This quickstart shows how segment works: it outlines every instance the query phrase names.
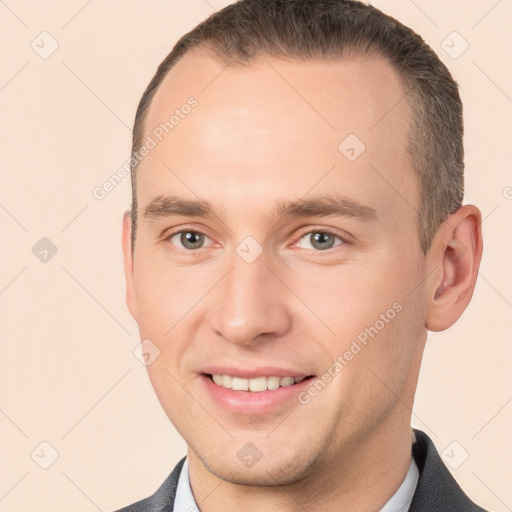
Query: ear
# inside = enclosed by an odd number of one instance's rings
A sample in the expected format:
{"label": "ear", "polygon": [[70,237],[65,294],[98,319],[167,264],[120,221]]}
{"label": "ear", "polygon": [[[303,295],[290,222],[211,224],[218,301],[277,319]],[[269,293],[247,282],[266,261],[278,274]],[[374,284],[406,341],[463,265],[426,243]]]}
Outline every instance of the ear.
{"label": "ear", "polygon": [[474,205],[463,205],[442,224],[435,237],[430,251],[429,260],[430,268],[437,268],[436,277],[428,291],[429,295],[426,323],[426,328],[432,331],[441,331],[447,329],[457,321],[470,302],[476,282],[483,249],[483,245],[481,229],[481,212]]}
{"label": "ear", "polygon": [[125,211],[123,215],[122,238],[122,243],[124,263],[124,267],[126,286],[126,301],[129,311],[137,322],[138,309],[134,283],[134,263],[133,254],[131,248],[131,222],[130,209]]}

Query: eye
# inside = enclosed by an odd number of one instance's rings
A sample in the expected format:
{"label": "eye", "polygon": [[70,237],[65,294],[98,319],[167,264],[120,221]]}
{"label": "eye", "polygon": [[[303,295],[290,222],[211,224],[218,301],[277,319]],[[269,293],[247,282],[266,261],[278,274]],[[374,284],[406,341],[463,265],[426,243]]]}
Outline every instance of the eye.
{"label": "eye", "polygon": [[202,248],[202,246],[205,240],[206,239],[210,240],[206,235],[198,231],[190,230],[183,230],[170,235],[167,239],[174,245],[182,244],[182,248],[190,251],[191,250]]}
{"label": "eye", "polygon": [[336,245],[342,245],[346,242],[341,237],[329,231],[321,230],[313,230],[315,231],[310,231],[302,235],[298,242],[299,244],[301,240],[305,240],[311,245],[301,248],[310,249],[312,248],[320,251],[324,251],[336,246],[335,241],[336,239],[341,242]]}

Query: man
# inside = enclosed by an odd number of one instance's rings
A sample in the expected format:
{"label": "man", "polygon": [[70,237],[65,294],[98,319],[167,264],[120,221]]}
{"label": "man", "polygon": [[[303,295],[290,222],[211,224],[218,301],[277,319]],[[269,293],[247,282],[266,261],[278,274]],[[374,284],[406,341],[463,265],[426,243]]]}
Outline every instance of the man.
{"label": "man", "polygon": [[412,406],[427,332],[447,329],[460,317],[472,297],[482,253],[481,213],[474,205],[462,205],[464,183],[462,107],[456,82],[432,50],[413,31],[373,7],[351,0],[242,0],[219,11],[182,38],[161,65],[141,100],[135,120],[132,165],[133,206],[124,216],[123,241],[128,306],[147,348],[149,377],[164,410],[186,442],[189,450],[155,494],[121,510],[125,511],[236,511],[481,511],[456,484],[427,435],[410,427]]}

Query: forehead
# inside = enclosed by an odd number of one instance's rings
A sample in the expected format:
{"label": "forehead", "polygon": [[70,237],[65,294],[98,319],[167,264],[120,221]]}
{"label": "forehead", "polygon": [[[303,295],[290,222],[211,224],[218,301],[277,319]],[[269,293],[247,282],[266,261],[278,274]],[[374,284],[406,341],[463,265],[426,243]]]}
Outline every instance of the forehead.
{"label": "forehead", "polygon": [[[200,196],[215,201],[238,197],[242,207],[246,193],[258,197],[263,208],[265,197],[277,195],[276,184],[282,183],[282,198],[302,197],[313,185],[319,191],[336,189],[346,195],[363,195],[376,206],[393,207],[393,202],[404,202],[403,194],[407,195],[408,210],[417,203],[416,183],[406,148],[409,126],[409,109],[403,88],[395,72],[384,58],[362,56],[332,60],[294,60],[263,56],[244,66],[228,66],[204,52],[195,50],[184,56],[167,75],[154,96],[145,120],[145,136],[155,139],[156,145],[138,166],[139,204],[165,193],[179,191],[186,197]],[[194,108],[182,108],[194,97]],[[335,166],[335,172],[327,172]]]}

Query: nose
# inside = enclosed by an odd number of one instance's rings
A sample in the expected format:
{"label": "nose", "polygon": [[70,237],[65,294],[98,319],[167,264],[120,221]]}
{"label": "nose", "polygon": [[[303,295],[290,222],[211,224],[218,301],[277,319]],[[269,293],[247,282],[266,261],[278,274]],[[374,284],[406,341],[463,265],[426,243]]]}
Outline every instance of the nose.
{"label": "nose", "polygon": [[264,252],[253,263],[248,263],[235,253],[230,271],[216,287],[216,293],[212,295],[211,299],[214,304],[210,309],[211,326],[216,335],[233,344],[249,346],[265,339],[272,339],[284,335],[291,327],[291,313],[289,306],[291,292],[286,287],[281,280],[276,277],[275,270],[268,268]]}

